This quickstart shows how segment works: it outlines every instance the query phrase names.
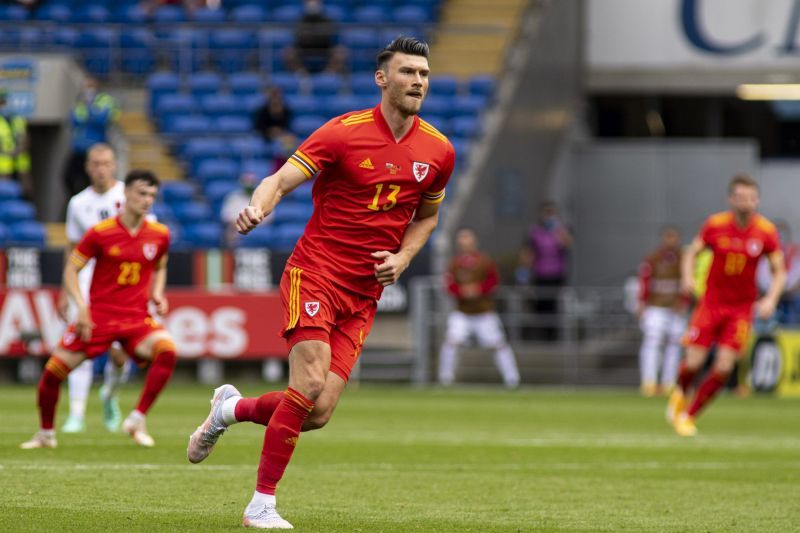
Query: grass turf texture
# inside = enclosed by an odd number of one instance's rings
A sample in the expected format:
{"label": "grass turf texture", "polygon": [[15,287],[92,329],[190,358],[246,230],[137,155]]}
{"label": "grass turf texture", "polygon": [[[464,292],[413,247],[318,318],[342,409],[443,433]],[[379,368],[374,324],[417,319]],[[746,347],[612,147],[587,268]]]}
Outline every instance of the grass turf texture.
{"label": "grass turf texture", "polygon": [[[800,401],[757,397],[744,400],[722,396],[699,422],[700,437],[679,439],[663,420],[664,399],[643,399],[631,392],[535,389],[510,392],[493,389],[420,390],[398,387],[363,387],[347,391],[331,423],[323,430],[304,434],[278,491],[280,512],[301,531],[791,531],[800,524],[796,493],[800,476]],[[36,426],[34,387],[3,387],[1,393],[0,460],[0,531],[207,531],[240,530],[241,513],[252,493],[264,429],[251,424],[236,425],[221,440],[213,454],[202,465],[190,465],[184,457],[188,434],[206,417],[211,387],[179,385],[168,387],[147,421],[157,447],[138,449],[126,435],[107,433],[102,425],[95,390],[90,402],[87,434],[59,435],[58,450],[18,450],[18,444],[32,435]],[[138,385],[123,391],[123,413],[134,403]],[[66,393],[63,389],[57,424],[66,418]],[[258,393],[253,385],[241,389],[246,394]]]}

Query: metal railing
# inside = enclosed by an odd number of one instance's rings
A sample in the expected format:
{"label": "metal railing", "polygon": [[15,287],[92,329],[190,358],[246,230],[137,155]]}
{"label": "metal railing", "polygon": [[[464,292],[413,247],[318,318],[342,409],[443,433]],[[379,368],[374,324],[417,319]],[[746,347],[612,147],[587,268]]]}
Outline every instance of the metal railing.
{"label": "metal railing", "polygon": [[[625,294],[622,287],[566,287],[557,289],[517,286],[503,286],[495,294],[498,312],[505,328],[508,340],[516,352],[524,382],[529,381],[577,384],[581,383],[616,384],[635,382],[640,335],[637,319],[625,308]],[[414,341],[414,360],[413,381],[418,384],[430,383],[445,332],[448,314],[453,308],[452,299],[443,292],[440,277],[419,277],[411,280],[411,330]],[[537,302],[550,301],[556,312],[542,311]]]}

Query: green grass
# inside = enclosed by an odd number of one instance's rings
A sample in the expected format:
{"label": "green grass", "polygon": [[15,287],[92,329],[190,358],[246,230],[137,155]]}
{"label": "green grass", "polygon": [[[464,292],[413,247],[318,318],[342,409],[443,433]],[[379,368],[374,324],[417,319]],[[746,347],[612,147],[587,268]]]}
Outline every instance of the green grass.
{"label": "green grass", "polygon": [[[492,389],[418,390],[399,387],[363,387],[346,392],[331,423],[323,430],[304,434],[279,490],[279,511],[301,531],[480,531],[796,531],[800,520],[797,492],[800,480],[800,401],[757,397],[746,400],[722,396],[699,422],[700,436],[694,439],[677,438],[663,420],[663,399],[641,399],[632,392],[534,389],[511,392]],[[23,451],[16,447],[36,430],[34,387],[4,387],[0,392],[0,491],[0,531],[206,531],[239,530],[241,513],[252,493],[264,429],[243,423],[226,434],[211,457],[201,465],[190,465],[185,458],[186,437],[206,415],[210,388],[175,384],[168,388],[150,416],[149,427],[158,444],[154,449],[138,449],[127,436],[108,434],[102,427],[96,395],[90,403],[87,434],[59,436],[59,449]],[[130,387],[123,393],[123,407],[131,407],[139,387]],[[251,384],[241,390],[254,395],[258,390]],[[64,421],[65,405],[61,405],[57,422]]]}

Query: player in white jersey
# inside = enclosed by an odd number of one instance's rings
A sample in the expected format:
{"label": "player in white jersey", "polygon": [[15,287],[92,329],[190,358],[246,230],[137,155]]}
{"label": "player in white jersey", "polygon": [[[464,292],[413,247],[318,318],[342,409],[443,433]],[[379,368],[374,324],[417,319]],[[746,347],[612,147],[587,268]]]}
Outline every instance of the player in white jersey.
{"label": "player in white jersey", "polygon": [[[124,183],[116,179],[116,164],[113,150],[106,144],[99,143],[92,146],[87,154],[86,169],[91,181],[91,185],[71,198],[67,206],[66,233],[70,245],[64,256],[69,257],[72,250],[88,230],[102,220],[117,215],[124,203]],[[121,422],[121,413],[116,396],[116,390],[121,382],[125,380],[130,370],[130,360],[117,342],[110,349],[104,373],[104,384],[99,391],[103,406],[103,415],[106,428],[113,432],[118,430]],[[66,434],[85,431],[85,410],[93,375],[93,364],[91,360],[87,360],[71,371],[68,378],[70,406],[70,413],[62,429]],[[87,303],[95,263],[93,259],[79,272],[79,285]],[[70,305],[63,287],[57,304],[59,313],[64,320],[69,322]]]}

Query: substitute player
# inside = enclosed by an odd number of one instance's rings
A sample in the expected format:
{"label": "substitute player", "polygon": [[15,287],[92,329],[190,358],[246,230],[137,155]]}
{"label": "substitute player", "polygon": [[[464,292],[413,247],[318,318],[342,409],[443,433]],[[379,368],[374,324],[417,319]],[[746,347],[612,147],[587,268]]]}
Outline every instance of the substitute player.
{"label": "substitute player", "polygon": [[[148,315],[148,301],[152,299],[159,315],[165,315],[168,309],[164,295],[169,231],[166,226],[147,220],[146,216],[155,201],[159,182],[149,171],[133,170],[125,179],[125,205],[121,215],[99,222],[87,232],[73,251],[64,269],[64,285],[77,310],[77,319],[67,330],[45,366],[38,388],[38,400],[41,428],[32,439],[22,444],[22,448],[56,448],[54,417],[60,385],[72,369],[85,360],[95,358],[107,350],[114,341],[119,341],[125,351],[141,362],[151,362],[137,407],[123,422],[122,427],[140,446],[153,446],[154,442],[146,428],[144,417],[171,376],[176,362],[176,346],[167,332]],[[78,283],[78,272],[93,258],[97,259],[90,289],[90,308],[84,299]]]}
{"label": "substitute player", "polygon": [[[692,436],[696,435],[695,417],[726,383],[748,337],[754,313],[761,319],[768,319],[774,312],[785,283],[786,276],[778,233],[774,225],[757,211],[759,200],[759,187],[750,176],[738,175],[731,180],[729,186],[729,211],[710,216],[687,250],[682,265],[682,285],[687,295],[694,292],[694,273],[696,256],[705,248],[710,248],[713,254],[706,290],[693,313],[686,336],[686,356],[680,367],[677,386],[669,400],[667,416],[680,436]],[[754,274],[761,256],[767,256],[773,275],[769,290],[758,301]],[[685,400],[696,374],[703,368],[710,346],[717,343],[717,352],[713,365],[697,389],[687,410]]]}
{"label": "substitute player", "polygon": [[[64,262],[68,262],[74,248],[87,231],[102,220],[118,215],[125,201],[125,184],[116,179],[116,164],[113,150],[108,144],[98,143],[89,148],[86,160],[86,171],[90,178],[91,185],[70,199],[67,207],[66,232],[69,243]],[[116,341],[109,350],[109,357],[104,369],[104,384],[100,391],[105,426],[110,432],[118,431],[121,421],[121,414],[116,395],[116,389],[129,373],[130,362]],[[85,432],[85,411],[93,376],[93,362],[87,359],[70,372],[68,379],[70,414],[61,429],[66,433]],[[79,273],[79,284],[85,301],[89,303],[89,289],[96,261],[92,258]],[[58,303],[59,315],[68,323],[75,317],[70,314],[69,301],[66,290],[62,287]]]}
{"label": "substitute player", "polygon": [[[689,299],[681,293],[680,281],[681,277],[681,236],[677,228],[669,226],[662,229],[660,246],[647,255],[639,267],[639,300],[637,312],[639,316],[643,337],[639,355],[640,359],[641,391],[644,396],[653,396],[663,391],[669,391],[674,385],[681,356],[681,339],[685,330]],[[659,377],[659,365],[661,370]]]}
{"label": "substitute player", "polygon": [[479,251],[477,237],[472,229],[462,228],[456,233],[456,243],[458,252],[449,264],[445,277],[447,289],[457,301],[457,309],[450,313],[444,342],[440,350],[439,371],[439,383],[445,386],[451,385],[455,377],[459,346],[464,345],[471,335],[475,335],[480,346],[495,349],[494,360],[507,388],[517,388],[520,379],[514,354],[506,339],[502,324],[494,306],[494,301],[491,296],[498,284],[498,277],[495,263],[486,255]]}
{"label": "substitute player", "polygon": [[398,37],[378,54],[375,80],[382,93],[379,106],[334,118],[311,135],[277,173],[263,180],[255,191],[250,205],[240,213],[236,226],[241,233],[248,233],[270,214],[281,199],[306,180],[315,178],[313,215],[287,263],[280,286],[284,313],[283,334],[289,350],[289,387],[284,391],[268,393],[258,398],[242,398],[231,384],[216,388],[207,420],[191,435],[187,452],[190,462],[202,462],[229,424],[249,421],[267,425],[254,495],[244,512],[243,525],[260,528],[292,528],[276,513],[275,490],[291,457],[301,430],[320,429],[330,419],[371,327],[382,287],[395,283],[437,226],[439,209],[456,157],[450,141],[417,115],[429,87],[428,45],[411,37]]}

